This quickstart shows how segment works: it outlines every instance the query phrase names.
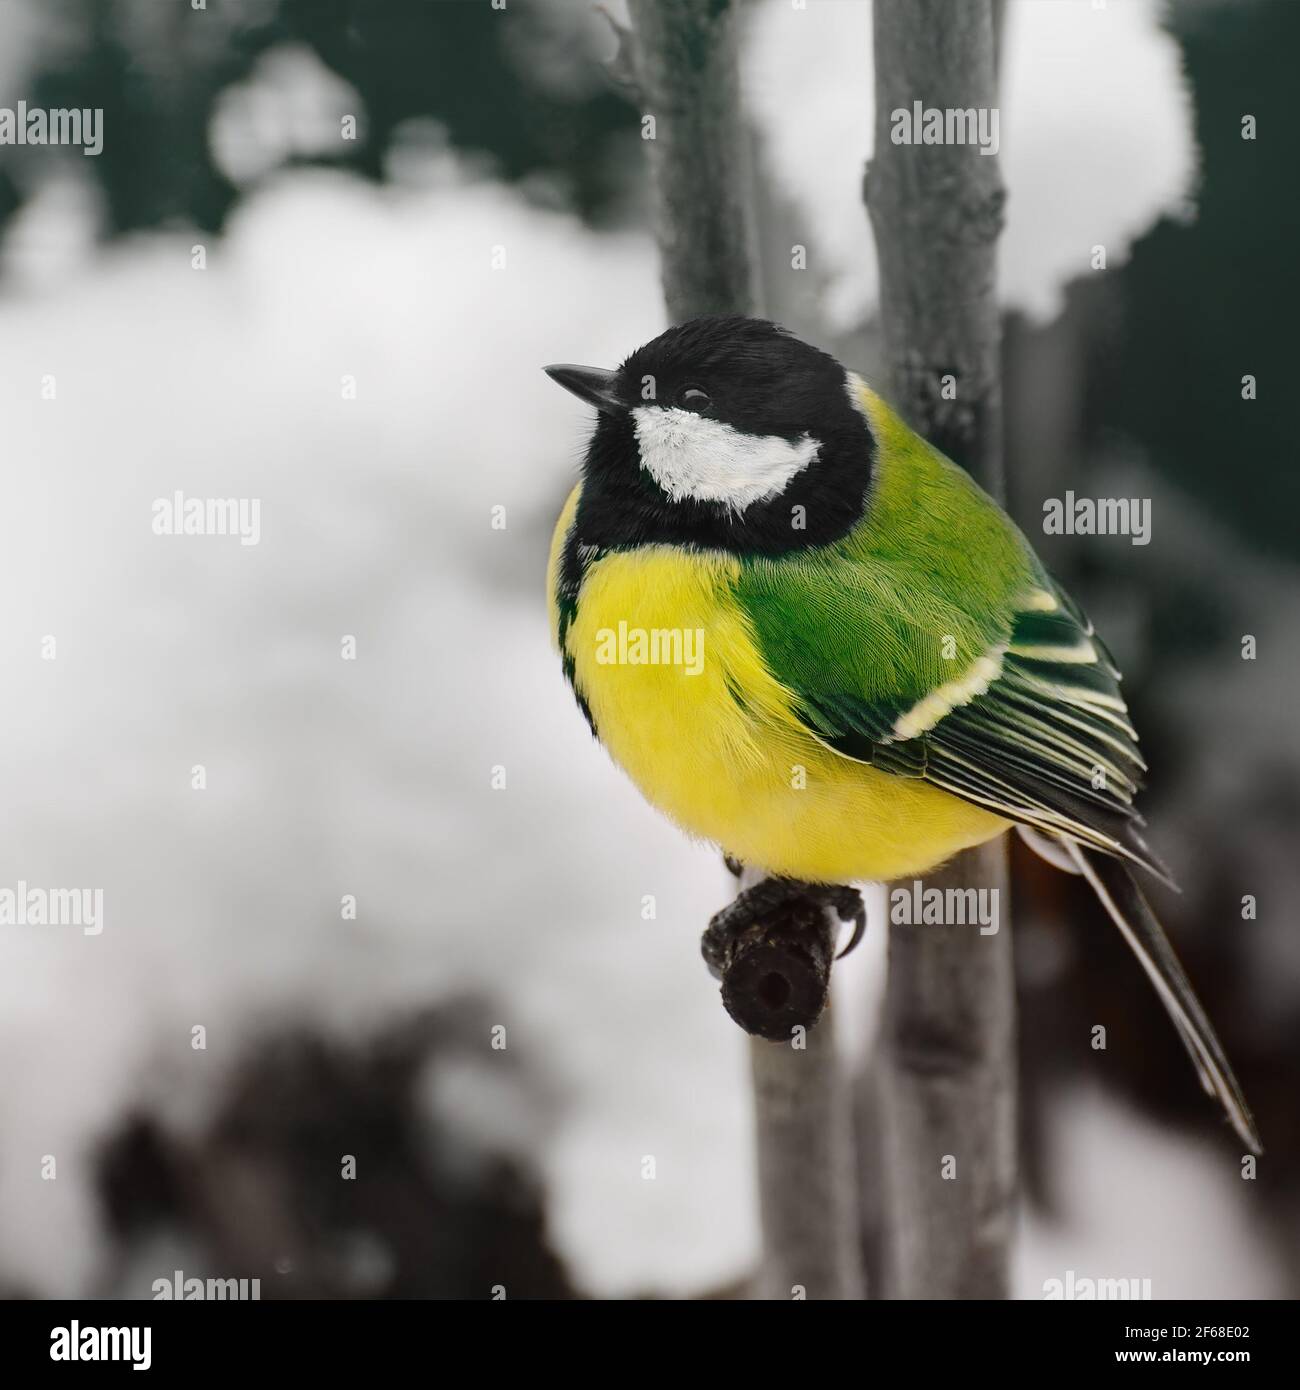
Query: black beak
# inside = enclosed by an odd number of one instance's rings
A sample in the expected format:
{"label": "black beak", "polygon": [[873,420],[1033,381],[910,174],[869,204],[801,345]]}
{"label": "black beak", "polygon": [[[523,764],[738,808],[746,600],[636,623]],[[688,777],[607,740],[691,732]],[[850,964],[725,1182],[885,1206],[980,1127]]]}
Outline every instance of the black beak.
{"label": "black beak", "polygon": [[627,408],[617,395],[615,387],[617,372],[569,364],[555,364],[543,368],[547,375],[558,384],[604,413],[614,415],[626,413]]}

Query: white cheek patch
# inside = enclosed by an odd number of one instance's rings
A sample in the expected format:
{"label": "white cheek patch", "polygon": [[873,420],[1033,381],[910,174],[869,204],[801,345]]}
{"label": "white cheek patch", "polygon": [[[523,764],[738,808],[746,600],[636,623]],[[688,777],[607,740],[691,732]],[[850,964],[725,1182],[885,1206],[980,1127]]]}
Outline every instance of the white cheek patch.
{"label": "white cheek patch", "polygon": [[725,423],[679,409],[649,406],[632,409],[641,462],[668,496],[676,502],[686,498],[723,503],[739,513],[755,502],[779,495],[790,481],[816,458],[820,443],[807,434],[793,443],[778,436],[755,436],[739,431]]}

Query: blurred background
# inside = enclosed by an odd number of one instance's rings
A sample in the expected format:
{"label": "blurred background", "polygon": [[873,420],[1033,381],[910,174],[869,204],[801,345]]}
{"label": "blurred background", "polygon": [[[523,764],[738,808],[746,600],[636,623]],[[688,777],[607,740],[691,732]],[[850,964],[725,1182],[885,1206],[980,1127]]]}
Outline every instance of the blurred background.
{"label": "blurred background", "polygon": [[[638,107],[607,69],[615,46],[607,15],[580,0],[186,0],[0,0],[0,107],[102,107],[103,151],[0,144],[0,604],[8,718],[0,735],[2,886],[102,887],[105,929],[0,925],[0,1288],[9,1297],[148,1296],[159,1277],[260,1277],[263,1297],[728,1296],[746,1287],[757,1253],[747,1052],[698,956],[698,933],[729,891],[719,859],[657,819],[589,737],[548,646],[543,573],[549,532],[583,451],[587,419],[539,370],[556,359],[612,365],[663,328]],[[1242,1181],[1239,1155],[1140,970],[1077,884],[1016,853],[1025,1190],[1014,1284],[1024,1298],[1064,1275],[1150,1278],[1155,1296],[1293,1297],[1300,1289],[1300,845],[1300,750],[1293,732],[1300,651],[1295,319],[1300,212],[1292,97],[1300,8],[1289,0],[1007,0],[1001,58],[1001,161],[1010,199],[1001,256],[1011,509],[1116,650],[1151,768],[1151,836],[1186,890],[1158,903],[1252,1100],[1268,1150],[1255,1181]],[[872,138],[869,0],[749,0],[742,51],[768,312],[869,376],[879,373],[876,261],[859,189]],[[1152,541],[1042,536],[1043,499],[1076,494],[1152,498]],[[153,502],[176,494],[261,499],[261,540],[153,534]],[[862,1056],[875,1028],[885,934],[878,901],[866,947],[840,970],[832,1026]]]}

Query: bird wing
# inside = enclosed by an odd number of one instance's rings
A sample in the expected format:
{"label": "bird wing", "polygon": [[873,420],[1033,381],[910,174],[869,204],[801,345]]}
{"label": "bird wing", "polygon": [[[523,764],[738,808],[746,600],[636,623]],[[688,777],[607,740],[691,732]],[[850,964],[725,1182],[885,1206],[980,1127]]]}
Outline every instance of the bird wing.
{"label": "bird wing", "polygon": [[807,721],[816,734],[839,752],[904,776],[918,776],[958,796],[1039,831],[1067,837],[1136,862],[1166,881],[1169,875],[1140,836],[1142,820],[1133,803],[1145,769],[1111,656],[1080,609],[1049,580],[1011,609],[1006,638],[992,643],[971,666],[902,710],[809,691],[803,703]]}

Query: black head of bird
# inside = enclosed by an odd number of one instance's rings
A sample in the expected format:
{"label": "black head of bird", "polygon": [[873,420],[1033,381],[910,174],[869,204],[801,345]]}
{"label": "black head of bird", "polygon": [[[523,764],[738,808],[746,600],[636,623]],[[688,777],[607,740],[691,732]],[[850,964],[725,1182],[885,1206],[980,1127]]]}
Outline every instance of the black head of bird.
{"label": "black head of bird", "polygon": [[778,554],[831,541],[847,533],[860,518],[871,474],[873,442],[848,372],[832,357],[766,320],[709,316],[672,328],[631,354],[616,370],[558,364],[545,368],[551,378],[597,409],[597,422],[586,456],[583,493],[584,537],[593,543],[612,546],[660,542],[698,545],[744,553]]}

